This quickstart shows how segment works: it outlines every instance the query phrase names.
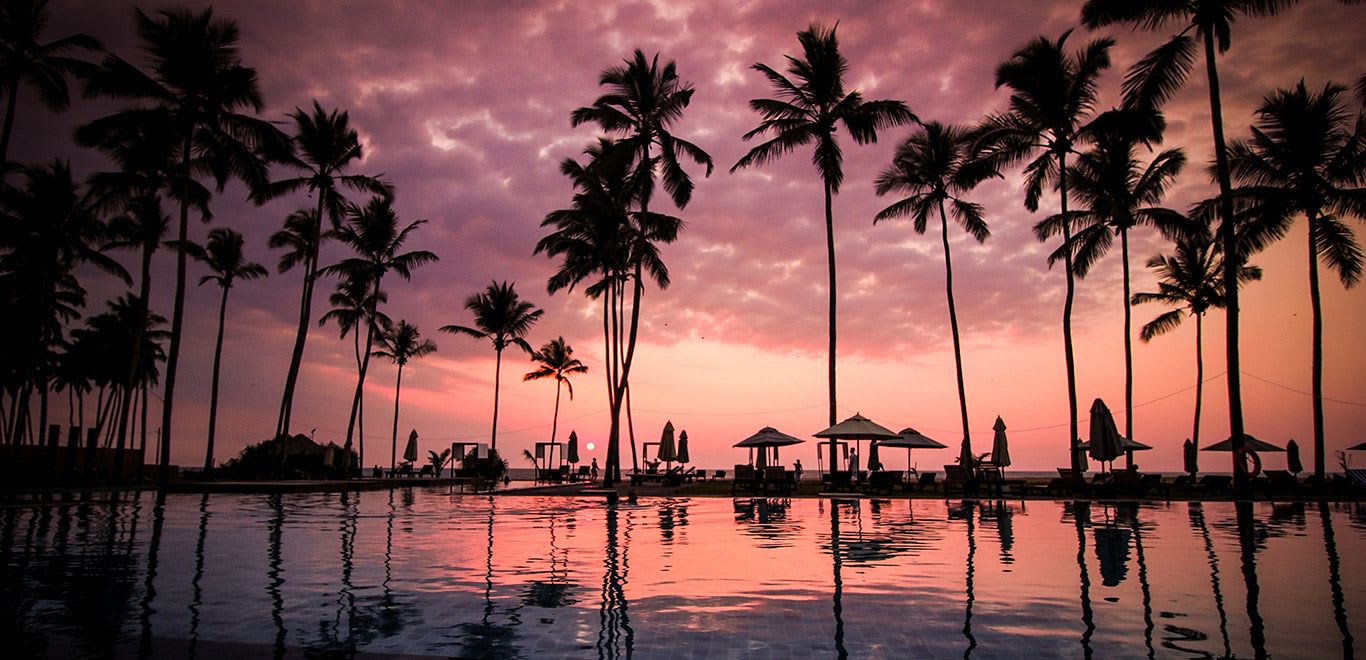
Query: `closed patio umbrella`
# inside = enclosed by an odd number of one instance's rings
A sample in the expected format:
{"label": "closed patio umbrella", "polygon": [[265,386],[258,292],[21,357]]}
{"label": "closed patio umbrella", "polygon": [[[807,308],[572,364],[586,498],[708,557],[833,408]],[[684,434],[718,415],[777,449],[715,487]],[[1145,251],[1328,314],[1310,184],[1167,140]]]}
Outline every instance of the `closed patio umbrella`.
{"label": "closed patio umbrella", "polygon": [[1000,416],[998,416],[993,427],[994,433],[992,459],[993,463],[1001,467],[1006,467],[1011,465],[1006,434],[1006,426]]}
{"label": "closed patio umbrella", "polygon": [[1110,411],[1101,398],[1096,398],[1090,410],[1090,427],[1091,445],[1088,453],[1091,458],[1102,463],[1111,462],[1116,458],[1123,454],[1124,450],[1122,445],[1123,441],[1117,430]]}
{"label": "closed patio umbrella", "polygon": [[1191,439],[1186,439],[1183,445],[1184,472],[1194,477],[1198,471],[1198,453],[1197,448]]}
{"label": "closed patio umbrella", "polygon": [[579,461],[578,440],[575,432],[571,431],[569,437],[567,453],[567,461],[571,464],[577,464]]}
{"label": "closed patio umbrella", "polygon": [[683,430],[679,436],[676,460],[681,463],[689,463],[690,461],[688,442],[688,436],[686,430]]}
{"label": "closed patio umbrella", "polygon": [[1303,465],[1301,460],[1299,447],[1296,441],[1292,439],[1287,444],[1286,448],[1287,456],[1287,470],[1293,474],[1297,475],[1303,471]]}
{"label": "closed patio umbrella", "polygon": [[417,444],[418,434],[414,428],[410,433],[403,455],[404,460],[411,462],[416,461],[418,456],[418,451]]}
{"label": "closed patio umbrella", "polygon": [[657,454],[657,458],[666,462],[666,471],[670,463],[676,460],[675,431],[671,421],[667,421],[662,432],[660,445]]}

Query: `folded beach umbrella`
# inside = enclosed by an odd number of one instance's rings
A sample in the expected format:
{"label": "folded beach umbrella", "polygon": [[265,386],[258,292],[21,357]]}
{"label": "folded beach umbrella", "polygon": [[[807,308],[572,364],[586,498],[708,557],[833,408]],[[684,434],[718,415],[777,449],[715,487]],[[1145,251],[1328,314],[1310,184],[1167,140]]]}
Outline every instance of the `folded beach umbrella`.
{"label": "folded beach umbrella", "polygon": [[1197,448],[1192,440],[1187,438],[1183,444],[1183,455],[1184,471],[1193,477],[1198,471],[1198,453]]}
{"label": "folded beach umbrella", "polygon": [[578,447],[578,439],[575,432],[571,431],[568,442],[567,457],[567,463],[576,464],[580,461]]}
{"label": "folded beach umbrella", "polygon": [[1287,456],[1287,470],[1293,474],[1297,474],[1303,471],[1303,465],[1301,460],[1299,447],[1296,441],[1292,439],[1287,444],[1286,448]]}
{"label": "folded beach umbrella", "polygon": [[1110,411],[1101,398],[1096,398],[1090,410],[1090,427],[1091,445],[1088,453],[1091,458],[1102,463],[1111,462],[1124,453],[1123,441],[1119,435]]}
{"label": "folded beach umbrella", "polygon": [[675,430],[670,420],[664,426],[658,451],[657,458],[667,463],[676,460]]}
{"label": "folded beach umbrella", "polygon": [[[1286,451],[1285,449],[1260,440],[1248,434],[1243,434],[1244,446],[1258,452],[1281,452]],[[1233,450],[1231,437],[1209,446],[1202,448],[1201,451],[1207,451],[1230,452]]]}
{"label": "folded beach umbrella", "polygon": [[680,433],[678,444],[676,460],[681,463],[689,463],[690,461],[688,442],[688,436],[686,430],[685,430]]}
{"label": "folded beach umbrella", "polygon": [[879,453],[879,441],[875,440],[870,443],[870,446],[867,461],[867,463],[869,470],[880,470],[881,468]]}
{"label": "folded beach umbrella", "polygon": [[994,434],[992,458],[992,462],[998,466],[1005,467],[1011,465],[1006,434],[1006,426],[1000,416],[998,416],[993,426]]}
{"label": "folded beach umbrella", "polygon": [[418,435],[415,429],[412,429],[410,433],[408,441],[404,451],[403,457],[405,461],[417,461],[418,453],[417,443]]}

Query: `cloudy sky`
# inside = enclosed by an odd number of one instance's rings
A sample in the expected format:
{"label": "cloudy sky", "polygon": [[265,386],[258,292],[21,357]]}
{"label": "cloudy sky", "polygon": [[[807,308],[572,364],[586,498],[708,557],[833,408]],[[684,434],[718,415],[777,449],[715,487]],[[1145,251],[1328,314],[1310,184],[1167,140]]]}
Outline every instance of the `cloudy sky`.
{"label": "cloudy sky", "polygon": [[[563,335],[592,370],[575,380],[576,399],[561,406],[560,429],[603,447],[607,428],[599,308],[578,293],[549,296],[544,285],[555,264],[531,253],[546,212],[567,206],[573,191],[556,167],[596,137],[592,127],[570,128],[569,112],[598,96],[597,75],[639,49],[674,60],[697,94],[675,131],[710,152],[718,167],[709,179],[693,168],[697,186],[680,240],[664,249],[674,286],[646,293],[633,390],[637,436],[654,441],[666,419],[688,431],[697,463],[725,468],[743,457],[729,446],[766,424],[803,438],[825,426],[826,271],[821,187],[804,151],[765,168],[726,173],[749,147],[739,137],[758,123],[745,102],[771,93],[752,63],[781,66],[784,54],[799,52],[795,34],[812,22],[834,24],[851,67],[847,86],[871,98],[903,99],[923,119],[967,124],[1004,107],[1007,93],[993,88],[994,67],[1036,34],[1054,37],[1077,25],[1080,1],[749,2],[651,1],[346,2],[216,2],[215,13],[241,24],[243,62],[257,69],[271,120],[312,102],[349,111],[367,152],[356,173],[381,174],[396,185],[401,218],[429,220],[409,246],[437,252],[441,262],[418,270],[411,283],[389,279],[389,316],[415,322],[441,349],[405,369],[400,436],[416,427],[426,450],[452,440],[487,439],[493,397],[494,353],[486,343],[435,332],[440,325],[472,322],[461,302],[493,280],[508,280],[547,313],[529,337],[534,346]],[[939,237],[870,218],[893,199],[877,198],[871,183],[909,129],[892,129],[871,146],[846,145],[846,184],[834,204],[839,279],[839,404],[841,417],[859,412],[895,429],[910,426],[954,446],[960,433]],[[980,246],[956,230],[951,239],[974,445],[987,452],[996,414],[1008,423],[1016,467],[1045,470],[1066,463],[1067,408],[1060,324],[1063,280],[1029,230],[1042,216],[1024,210],[1017,172],[974,193],[987,210],[993,236]],[[1306,238],[1302,224],[1256,260],[1267,276],[1244,294],[1244,386],[1248,432],[1277,443],[1311,440]],[[1273,88],[1354,81],[1364,68],[1358,39],[1366,23],[1364,8],[1312,0],[1274,18],[1238,22],[1232,49],[1220,62],[1228,134],[1243,135],[1261,96]],[[234,289],[226,335],[219,459],[272,433],[296,321],[301,273],[289,272]],[[1190,435],[1194,381],[1194,323],[1135,349],[1135,438],[1157,448],[1139,459],[1144,468],[1179,469],[1181,441]],[[1122,299],[1118,247],[1079,286],[1074,320],[1083,434],[1090,400],[1102,396],[1118,414],[1123,408]],[[1325,405],[1329,451],[1360,442],[1366,419],[1366,378],[1360,341],[1366,318],[1364,294],[1325,277]],[[344,437],[355,374],[350,345],[330,326],[311,330],[293,429],[338,442]],[[177,402],[173,463],[201,463],[218,293],[192,289]],[[24,103],[17,120],[14,157],[28,162],[67,157],[83,175],[108,164],[69,145],[71,127],[113,108],[108,102],[80,102],[59,116]],[[1209,120],[1203,77],[1196,75],[1170,106],[1167,147],[1184,147],[1192,165],[1167,202],[1180,209],[1208,196]],[[499,444],[514,454],[549,435],[554,384],[519,381],[531,365],[511,352],[505,358]],[[82,30],[134,62],[141,57],[131,36],[133,2],[54,0],[49,38]],[[274,266],[266,240],[291,210],[311,204],[304,196],[253,208],[232,185],[215,200],[215,224],[244,232],[253,259]],[[387,463],[395,369],[376,362],[367,384],[366,463]],[[1205,441],[1227,436],[1222,314],[1206,320]],[[1118,40],[1102,106],[1116,103],[1121,72],[1161,39],[1159,35],[1077,30],[1069,44],[1109,34]],[[1131,241],[1135,291],[1154,286],[1141,264],[1166,246],[1151,231],[1137,230]],[[156,264],[153,307],[169,316],[174,264],[167,255]],[[91,276],[92,304],[121,292],[121,286]],[[916,456],[922,468],[948,462],[952,451]],[[1136,326],[1166,310],[1142,306],[1133,312]],[[794,455],[814,467],[815,449],[809,444]],[[315,307],[323,307],[331,282],[321,284]],[[334,244],[323,260],[344,256]]]}

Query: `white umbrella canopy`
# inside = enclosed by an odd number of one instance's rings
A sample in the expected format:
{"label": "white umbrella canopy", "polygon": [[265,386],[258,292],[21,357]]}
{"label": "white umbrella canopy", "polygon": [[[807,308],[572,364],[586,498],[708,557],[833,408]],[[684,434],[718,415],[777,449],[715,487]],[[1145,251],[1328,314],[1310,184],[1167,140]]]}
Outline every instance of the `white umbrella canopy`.
{"label": "white umbrella canopy", "polygon": [[1004,467],[1011,465],[1011,460],[1009,455],[1007,438],[1005,433],[1006,427],[1001,417],[998,416],[993,427],[994,433],[992,459],[993,463],[999,466]]}
{"label": "white umbrella canopy", "polygon": [[1090,410],[1091,415],[1090,426],[1091,443],[1088,454],[1091,458],[1103,463],[1112,461],[1124,453],[1122,437],[1119,435],[1110,411],[1101,398],[1096,398]]}
{"label": "white umbrella canopy", "polygon": [[403,455],[404,461],[416,461],[418,451],[417,444],[418,434],[414,428],[410,433]]}

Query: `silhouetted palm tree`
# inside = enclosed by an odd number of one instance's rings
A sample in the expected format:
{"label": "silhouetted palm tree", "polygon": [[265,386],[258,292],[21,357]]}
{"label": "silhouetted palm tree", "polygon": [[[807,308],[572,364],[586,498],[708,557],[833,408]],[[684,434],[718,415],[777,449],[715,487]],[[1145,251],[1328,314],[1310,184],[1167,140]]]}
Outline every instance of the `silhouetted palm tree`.
{"label": "silhouetted palm tree", "polygon": [[506,346],[513,345],[529,354],[533,352],[525,337],[544,312],[528,301],[521,300],[514,288],[514,284],[506,282],[492,282],[484,291],[473,294],[466,299],[464,307],[475,314],[474,327],[455,325],[442,326],[439,331],[490,340],[496,353],[495,390],[490,449],[496,450],[496,439],[501,363],[501,355]]}
{"label": "silhouetted palm tree", "polygon": [[[299,319],[277,425],[277,435],[289,433],[293,399],[303,355],[311,312],[311,303],[318,270],[318,251],[322,241],[330,236],[321,226],[324,215],[331,221],[333,229],[339,228],[347,203],[341,192],[342,188],[392,198],[393,188],[378,178],[364,175],[343,175],[342,171],[362,158],[362,149],[357,131],[350,127],[348,113],[335,110],[327,113],[315,99],[311,114],[297,107],[290,115],[295,125],[295,134],[292,139],[298,155],[283,159],[286,164],[302,171],[301,176],[272,182],[259,191],[258,198],[264,200],[306,190],[317,199],[315,211],[310,214],[293,214],[287,222],[287,229],[299,237],[312,237],[295,247],[307,250],[301,256],[292,258],[291,264],[301,262],[304,267],[304,288],[301,298]],[[314,224],[310,229],[301,225],[306,219]],[[287,269],[282,260],[281,271]]]}
{"label": "silhouetted palm tree", "polygon": [[[836,138],[837,127],[842,124],[857,145],[876,143],[878,130],[919,121],[903,102],[895,100],[864,100],[860,91],[845,91],[843,80],[849,65],[839,50],[835,29],[814,24],[796,35],[803,49],[803,57],[786,56],[790,78],[759,62],[751,67],[765,76],[773,88],[777,99],[751,99],[749,106],[763,117],[760,125],[743,136],[746,141],[761,135],[771,136],[768,140],[754,147],[729,170],[733,173],[740,168],[765,165],[801,146],[815,143],[812,161],[821,177],[824,189],[829,296],[828,311],[828,423],[836,424],[836,303],[837,297],[832,200],[843,182],[842,151]],[[835,465],[835,446],[830,444],[830,465]]]}
{"label": "silhouetted palm tree", "polygon": [[1363,252],[1350,226],[1342,221],[1347,216],[1366,217],[1366,118],[1346,105],[1345,87],[1329,82],[1318,94],[1308,90],[1303,80],[1292,90],[1278,90],[1266,96],[1257,111],[1258,123],[1252,127],[1252,138],[1229,144],[1230,173],[1241,186],[1233,191],[1233,197],[1240,207],[1247,206],[1254,222],[1276,236],[1282,234],[1296,216],[1304,215],[1308,224],[1309,287],[1312,316],[1312,393],[1316,476],[1323,477],[1325,464],[1322,393],[1322,316],[1318,270],[1319,260],[1336,273],[1348,289],[1361,279]]}
{"label": "silhouetted palm tree", "polygon": [[[1219,217],[1218,234],[1223,254],[1239,254],[1239,240],[1231,197],[1232,186],[1223,127],[1221,97],[1216,54],[1227,52],[1231,45],[1232,25],[1239,16],[1269,16],[1293,4],[1297,0],[1088,0],[1081,10],[1082,23],[1090,29],[1123,22],[1149,31],[1163,30],[1166,26],[1181,27],[1180,31],[1133,66],[1124,80],[1125,105],[1134,108],[1159,108],[1184,84],[1196,57],[1196,38],[1203,42],[1215,158],[1215,176],[1219,190]],[[1237,280],[1239,264],[1235,258],[1224,261],[1226,331],[1227,382],[1229,397],[1230,433],[1235,451],[1242,447],[1244,433],[1241,393],[1238,286],[1232,284]],[[1235,469],[1235,484],[1240,491],[1246,487],[1245,474]]]}
{"label": "silhouetted palm tree", "polygon": [[[176,168],[181,181],[204,175],[212,176],[220,191],[230,177],[239,179],[255,190],[266,182],[266,169],[262,154],[277,158],[288,152],[288,140],[272,123],[241,113],[246,109],[259,113],[263,106],[254,69],[241,65],[237,47],[239,32],[234,21],[214,19],[211,8],[198,13],[183,9],[166,9],[153,17],[135,9],[135,25],[139,42],[149,57],[149,73],[113,54],[107,55],[98,74],[92,77],[87,89],[91,94],[141,101],[148,105],[117,111],[111,120],[142,124],[144,114],[157,108],[171,116],[179,147]],[[173,443],[173,402],[184,316],[190,198],[180,194],[177,239],[177,274],[163,397],[160,464],[166,477]]]}
{"label": "silhouetted palm tree", "polygon": [[554,413],[552,420],[552,434],[549,440],[553,443],[556,437],[561,386],[567,388],[571,402],[573,398],[572,384],[569,379],[570,374],[587,373],[588,369],[582,362],[573,356],[573,350],[561,336],[546,343],[538,350],[532,353],[531,361],[540,365],[537,369],[524,375],[523,380],[527,381],[552,378],[556,381],[557,386]]}
{"label": "silhouetted palm tree", "polygon": [[[408,361],[426,356],[438,350],[436,343],[428,339],[421,339],[418,328],[401,319],[397,324],[380,334],[381,348],[373,352],[374,356],[388,359],[398,366],[395,391],[395,403],[391,442],[391,470],[396,468],[396,450],[399,409],[399,399],[403,370]],[[440,466],[433,462],[439,472]]]}
{"label": "silhouetted palm tree", "polygon": [[[98,249],[108,237],[108,227],[73,176],[68,164],[56,161],[46,165],[24,168],[21,187],[0,186],[0,205],[4,218],[0,225],[0,275],[13,281],[5,307],[15,313],[7,314],[6,324],[17,326],[23,352],[17,356],[24,394],[13,402],[15,414],[27,409],[32,391],[36,389],[40,397],[39,430],[46,431],[50,368],[63,338],[63,322],[77,317],[85,299],[85,291],[75,276],[76,267],[90,265],[130,282],[128,274],[121,265]],[[17,441],[18,413],[10,435],[11,441]]]}
{"label": "silhouetted palm tree", "polygon": [[[166,319],[158,314],[144,311],[147,307],[130,293],[106,302],[107,311],[87,318],[83,327],[74,329],[68,351],[75,354],[78,361],[84,363],[90,381],[100,389],[94,427],[106,429],[109,417],[114,414],[124,388],[141,389],[157,384],[160,374],[157,364],[165,361],[165,353],[162,346],[169,334],[164,327]],[[139,361],[130,368],[129,364],[134,354],[130,343],[139,337],[143,345],[136,353]],[[124,380],[129,372],[135,374],[131,381]],[[145,325],[140,331],[134,327],[140,323]]]}
{"label": "silhouetted palm tree", "polygon": [[7,0],[0,8],[0,88],[7,96],[3,128],[0,132],[0,172],[6,163],[16,110],[18,94],[21,84],[26,83],[34,89],[43,103],[52,111],[62,111],[70,104],[70,94],[66,79],[67,74],[87,74],[93,68],[92,64],[69,55],[72,51],[96,52],[103,49],[101,43],[89,35],[77,33],[45,43],[41,43],[48,21],[47,0]]}
{"label": "silhouetted palm tree", "polygon": [[[1075,230],[1070,245],[1063,245],[1050,256],[1050,265],[1069,252],[1072,257],[1072,268],[1077,277],[1085,277],[1094,263],[1107,253],[1115,233],[1120,237],[1123,288],[1125,381],[1125,437],[1133,440],[1133,374],[1128,231],[1135,226],[1154,226],[1169,240],[1196,230],[1185,216],[1174,210],[1158,206],[1185,164],[1185,156],[1178,148],[1161,151],[1144,167],[1135,151],[1146,142],[1132,123],[1139,111],[1110,111],[1097,118],[1093,124],[1091,148],[1080,154],[1067,171],[1069,194],[1083,209],[1050,216],[1034,226],[1036,236],[1041,242],[1060,234],[1068,225]],[[1126,457],[1132,462],[1130,451]]]}
{"label": "silhouetted palm tree", "polygon": [[[585,150],[589,160],[583,165],[570,158],[562,162],[561,171],[573,181],[576,191],[571,208],[553,211],[542,221],[542,227],[554,226],[555,230],[538,241],[534,253],[563,258],[562,264],[548,281],[547,289],[551,293],[589,281],[583,292],[591,298],[603,300],[603,327],[609,397],[613,397],[621,384],[619,370],[614,368],[623,356],[621,339],[625,333],[624,307],[625,287],[636,266],[662,289],[670,284],[669,273],[656,244],[675,240],[682,221],[676,217],[630,209],[636,186],[633,181],[634,171],[624,169],[622,160],[606,157],[615,143],[608,139],[602,139]],[[613,483],[620,478],[618,436],[609,434],[604,482]],[[621,391],[629,397],[629,390],[621,386]]]}
{"label": "silhouetted palm tree", "polygon": [[[679,161],[683,156],[706,168],[706,177],[713,171],[712,159],[704,150],[672,133],[671,124],[680,119],[694,92],[693,85],[679,81],[674,61],[667,62],[662,69],[658,66],[658,53],[650,60],[638,48],[629,61],[602,71],[598,84],[610,90],[591,106],[578,108],[571,115],[572,126],[593,123],[609,134],[620,137],[603,156],[603,165],[622,173],[634,185],[633,200],[643,215],[648,214],[654,187],[655,169],[661,170],[665,190],[679,209],[687,207],[694,185]],[[609,371],[619,373],[611,390],[612,426],[609,436],[619,434],[622,400],[629,408],[629,375],[637,339],[641,298],[644,286],[643,263],[638,260],[633,263],[633,289],[630,326],[624,351],[611,364]],[[637,457],[632,428],[631,434],[633,467]]]}
{"label": "silhouetted palm tree", "polygon": [[[407,281],[415,268],[439,260],[435,254],[424,250],[400,252],[403,245],[417,228],[426,223],[425,219],[416,220],[400,228],[398,216],[392,206],[392,197],[377,196],[372,198],[363,206],[351,205],[348,209],[349,222],[335,232],[340,241],[352,248],[356,255],[324,269],[320,272],[367,280],[372,287],[370,317],[375,317],[383,276],[392,271]],[[360,374],[353,402],[345,445],[345,450],[350,450],[363,394],[363,386],[376,331],[372,326],[367,328],[364,349],[361,353]],[[364,466],[363,435],[358,455]]]}
{"label": "silhouetted palm tree", "polygon": [[[388,295],[383,291],[375,291],[365,274],[345,275],[328,300],[333,307],[319,318],[318,323],[320,327],[331,321],[339,327],[339,336],[342,340],[350,333],[353,338],[354,357],[358,380],[364,364],[361,339],[368,331],[380,336],[393,326],[391,320],[379,307],[387,303]],[[356,412],[356,429],[363,448],[364,410],[362,398]]]}
{"label": "silhouetted palm tree", "polygon": [[[1060,213],[1068,218],[1068,180],[1058,174],[1066,170],[1067,156],[1075,152],[1075,146],[1087,138],[1086,118],[1095,106],[1100,74],[1110,66],[1109,51],[1114,41],[1107,39],[1090,41],[1072,55],[1064,49],[1071,31],[1066,31],[1054,42],[1043,36],[1037,37],[997,67],[996,86],[1011,88],[1010,111],[988,116],[983,125],[983,141],[1002,162],[1021,161],[1038,151],[1037,156],[1025,166],[1026,184],[1025,207],[1036,212],[1045,186],[1055,181],[1059,190]],[[1082,471],[1078,442],[1076,383],[1071,324],[1075,285],[1071,251],[1065,250],[1063,254],[1066,288],[1063,316],[1063,328],[1069,411],[1069,444],[1072,470],[1079,476]],[[1071,245],[1071,223],[1063,222],[1061,229],[1064,245]]]}
{"label": "silhouetted palm tree", "polygon": [[[1143,326],[1140,332],[1140,340],[1146,342],[1179,326],[1185,315],[1194,316],[1196,324],[1196,386],[1192,442],[1199,447],[1203,381],[1203,315],[1210,309],[1220,308],[1224,305],[1222,262],[1217,245],[1213,243],[1207,227],[1202,231],[1193,233],[1177,240],[1174,255],[1155,255],[1146,264],[1158,277],[1158,292],[1141,292],[1133,294],[1130,302],[1134,305],[1155,302],[1178,308],[1162,314]],[[1260,268],[1244,265],[1241,280],[1246,281],[1261,279]]]}
{"label": "silhouetted palm tree", "polygon": [[211,231],[203,248],[196,251],[195,256],[206,264],[213,271],[200,279],[199,285],[213,282],[222,288],[213,364],[206,454],[204,468],[206,473],[213,469],[213,453],[215,437],[220,371],[228,292],[238,280],[251,280],[268,276],[268,270],[261,264],[247,261],[243,251],[243,236],[234,230],[226,228],[218,228]]}
{"label": "silhouetted palm tree", "polygon": [[953,277],[946,207],[951,204],[956,222],[980,243],[991,235],[981,205],[964,200],[962,196],[987,179],[1001,176],[994,163],[973,152],[975,136],[962,127],[931,122],[915,130],[896,151],[890,167],[882,172],[876,180],[876,192],[880,196],[893,192],[909,195],[879,212],[874,219],[875,224],[882,220],[911,216],[915,233],[924,234],[930,217],[937,212],[940,222],[946,272],[946,291],[953,344],[965,453],[971,454],[969,424],[959,331],[953,291]]}

